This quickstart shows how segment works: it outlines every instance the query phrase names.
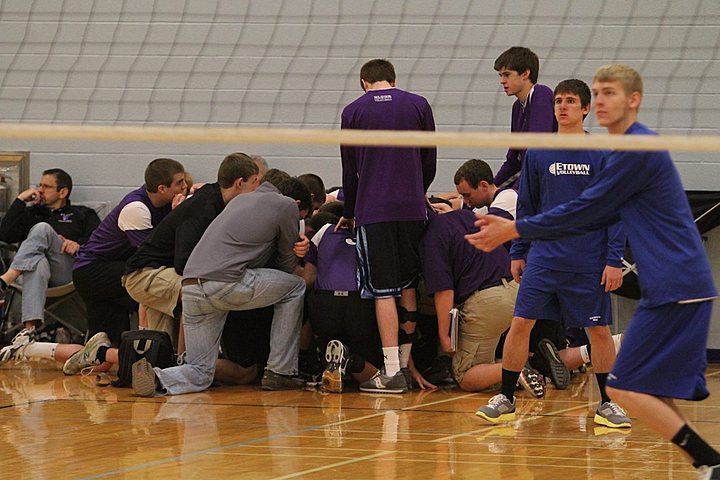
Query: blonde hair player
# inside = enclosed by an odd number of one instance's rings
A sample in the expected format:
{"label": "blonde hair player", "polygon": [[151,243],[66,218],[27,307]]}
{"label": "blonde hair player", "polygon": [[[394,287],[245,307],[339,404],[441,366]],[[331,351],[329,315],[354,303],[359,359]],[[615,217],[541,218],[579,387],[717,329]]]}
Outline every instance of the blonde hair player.
{"label": "blonde hair player", "polygon": [[[717,295],[710,267],[678,173],[667,151],[614,151],[609,156],[606,167],[578,198],[544,213],[513,222],[493,216],[484,216],[476,223],[482,230],[465,238],[481,250],[489,251],[513,238],[542,239],[560,238],[602,227],[621,219],[634,250],[642,287],[642,296],[608,380],[608,394],[620,405],[682,450],[698,470],[698,479],[720,480],[720,454],[701,438],[673,399],[702,400],[708,396],[705,379],[706,350],[713,300]],[[599,124],[615,135],[653,135],[652,131],[636,120],[643,95],[642,79],[637,71],[625,65],[610,65],[598,68],[592,84],[595,112]],[[672,372],[672,381],[668,381],[668,372]]]}

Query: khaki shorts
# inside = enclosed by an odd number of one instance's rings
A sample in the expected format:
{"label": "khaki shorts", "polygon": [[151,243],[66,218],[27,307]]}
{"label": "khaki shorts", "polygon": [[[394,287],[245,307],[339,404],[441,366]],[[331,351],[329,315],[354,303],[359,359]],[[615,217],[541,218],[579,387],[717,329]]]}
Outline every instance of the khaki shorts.
{"label": "khaki shorts", "polygon": [[457,351],[453,357],[453,372],[458,383],[461,383],[464,375],[469,369],[478,364],[491,364],[495,362],[495,351],[501,334],[510,327],[519,285],[513,281],[504,281],[501,285],[476,292],[472,295],[462,304],[460,309],[463,315],[459,328]]}
{"label": "khaki shorts", "polygon": [[178,323],[173,316],[173,312],[176,307],[180,297],[182,277],[176,273],[173,267],[166,267],[154,268],[148,267],[123,276],[122,283],[132,298],[146,308],[148,329],[166,331],[176,344],[177,339]]}

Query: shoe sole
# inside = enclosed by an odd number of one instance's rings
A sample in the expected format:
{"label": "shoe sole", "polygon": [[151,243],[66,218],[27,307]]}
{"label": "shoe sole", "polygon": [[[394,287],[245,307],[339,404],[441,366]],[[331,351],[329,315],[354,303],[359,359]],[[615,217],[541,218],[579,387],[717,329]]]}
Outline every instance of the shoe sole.
{"label": "shoe sole", "polygon": [[360,387],[360,391],[368,393],[377,393],[381,394],[383,393],[400,394],[407,393],[407,388],[396,388],[398,389],[390,388],[367,388]]}
{"label": "shoe sole", "polygon": [[552,342],[546,339],[542,339],[538,344],[541,352],[548,361],[550,365],[552,383],[554,384],[557,389],[567,389],[571,380],[570,372],[569,371],[560,358],[558,350]]}
{"label": "shoe sole", "polygon": [[514,421],[516,416],[515,412],[508,413],[502,414],[495,418],[487,416],[485,413],[478,409],[475,414],[475,415],[489,422],[494,424],[503,423]]}
{"label": "shoe sole", "polygon": [[342,381],[341,376],[337,370],[330,371],[326,369],[323,373],[322,380],[322,386],[323,390],[332,393],[342,393]]}
{"label": "shoe sole", "polygon": [[154,396],[156,390],[155,375],[149,362],[145,361],[138,361],[132,365],[132,388],[137,396],[146,397],[150,397]]}
{"label": "shoe sole", "polygon": [[343,361],[345,356],[345,349],[343,344],[339,341],[335,340],[331,340],[326,349],[325,358],[328,363],[327,367],[323,373],[322,380],[322,388],[326,391],[333,393],[342,393],[342,376],[344,372],[341,367]]}
{"label": "shoe sole", "polygon": [[612,422],[606,418],[596,413],[594,417],[594,423],[596,424],[605,426],[611,428],[629,428],[632,426],[631,423],[627,422],[616,424]]}
{"label": "shoe sole", "polygon": [[533,388],[530,383],[526,381],[522,374],[521,375],[518,380],[518,382],[523,389],[527,392],[534,398],[544,398],[544,389],[538,378],[537,384],[541,387],[538,389]]}

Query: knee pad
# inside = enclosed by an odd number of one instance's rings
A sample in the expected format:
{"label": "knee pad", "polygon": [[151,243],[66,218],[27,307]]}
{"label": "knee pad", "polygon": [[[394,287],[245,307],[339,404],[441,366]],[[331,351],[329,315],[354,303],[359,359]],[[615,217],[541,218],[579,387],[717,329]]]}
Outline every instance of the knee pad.
{"label": "knee pad", "polygon": [[399,324],[403,324],[408,322],[417,323],[418,314],[417,311],[412,312],[408,311],[402,306],[398,305],[397,308],[398,318]]}

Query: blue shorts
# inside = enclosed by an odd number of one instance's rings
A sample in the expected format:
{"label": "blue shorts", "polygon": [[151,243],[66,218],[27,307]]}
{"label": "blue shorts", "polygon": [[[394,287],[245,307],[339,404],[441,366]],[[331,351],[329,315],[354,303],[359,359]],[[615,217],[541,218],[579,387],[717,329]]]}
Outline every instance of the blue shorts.
{"label": "blue shorts", "polygon": [[655,396],[689,400],[702,400],[709,395],[705,380],[705,372],[707,365],[707,344],[712,308],[712,300],[696,303],[682,304],[674,303],[652,308],[638,308],[626,333],[611,373],[608,377],[607,385],[619,389],[643,393]]}
{"label": "blue shorts", "polygon": [[612,319],[610,295],[604,291],[604,286],[600,284],[602,274],[594,273],[580,273],[557,271],[529,264],[523,273],[518,294],[514,315],[521,318],[564,321],[566,328],[581,328],[611,325]]}

